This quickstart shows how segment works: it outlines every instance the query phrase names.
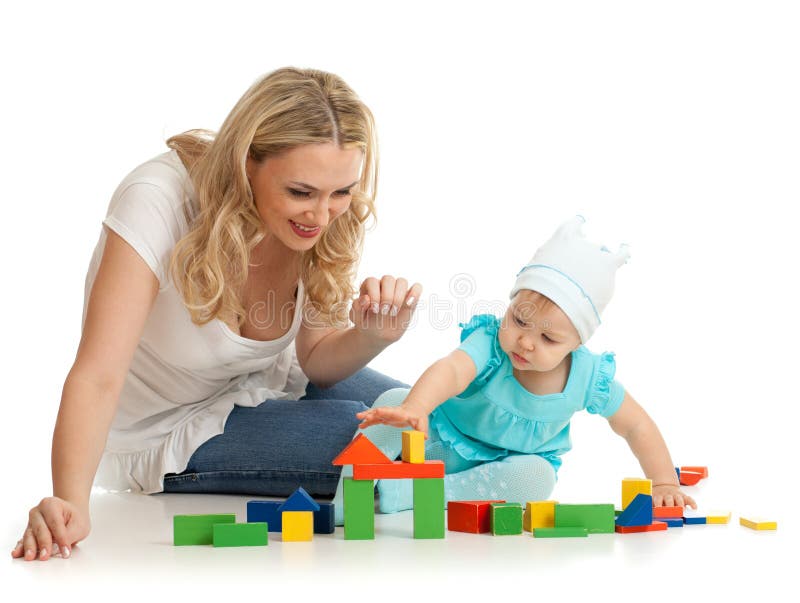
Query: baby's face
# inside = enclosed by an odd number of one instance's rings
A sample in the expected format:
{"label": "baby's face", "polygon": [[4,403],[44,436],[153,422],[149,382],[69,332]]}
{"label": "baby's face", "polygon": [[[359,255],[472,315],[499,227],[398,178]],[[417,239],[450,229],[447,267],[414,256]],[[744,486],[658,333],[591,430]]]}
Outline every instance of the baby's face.
{"label": "baby's face", "polygon": [[580,345],[580,338],[576,330],[566,315],[556,304],[551,303],[541,310],[542,303],[533,301],[535,297],[528,291],[522,290],[514,297],[502,321],[499,336],[500,346],[509,357],[514,368],[523,371],[533,371],[544,372],[553,370],[563,361],[565,357]]}

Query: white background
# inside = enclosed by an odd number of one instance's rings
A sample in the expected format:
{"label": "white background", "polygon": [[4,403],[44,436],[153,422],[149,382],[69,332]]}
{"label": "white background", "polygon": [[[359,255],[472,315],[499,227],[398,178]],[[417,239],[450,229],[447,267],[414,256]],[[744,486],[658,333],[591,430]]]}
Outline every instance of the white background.
{"label": "white background", "polygon": [[[504,304],[515,274],[561,221],[579,212],[587,218],[586,233],[614,249],[623,241],[631,245],[632,260],[619,271],[616,294],[589,349],[616,351],[619,379],[658,421],[677,464],[705,464],[729,498],[702,502],[733,511],[775,515],[791,530],[790,497],[798,491],[788,472],[795,464],[797,302],[795,297],[800,107],[798,11],[792,2],[566,2],[516,3],[228,2],[25,3],[24,8],[0,8],[0,89],[3,292],[2,434],[4,546],[9,550],[26,522],[27,509],[50,491],[49,448],[62,385],[78,344],[84,277],[112,191],[131,168],[164,150],[166,137],[193,127],[216,129],[238,98],[258,76],[282,66],[316,67],[340,74],[374,111],[380,139],[379,222],[368,235],[360,277],[396,274],[423,283],[425,290],[416,322],[401,342],[372,362],[374,367],[408,382],[458,343],[458,322],[486,303]],[[621,477],[640,474],[634,458],[601,418],[578,415],[573,426],[574,449],[565,458],[555,496],[615,501]],[[450,303],[451,312],[433,314],[434,303]]]}

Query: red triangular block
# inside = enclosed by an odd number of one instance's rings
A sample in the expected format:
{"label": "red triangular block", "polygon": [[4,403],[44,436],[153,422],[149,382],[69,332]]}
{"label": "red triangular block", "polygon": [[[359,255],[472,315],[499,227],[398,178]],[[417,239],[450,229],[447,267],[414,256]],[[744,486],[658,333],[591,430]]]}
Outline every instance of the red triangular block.
{"label": "red triangular block", "polygon": [[390,464],[393,462],[380,451],[364,434],[359,433],[341,452],[332,462],[333,465],[377,464]]}

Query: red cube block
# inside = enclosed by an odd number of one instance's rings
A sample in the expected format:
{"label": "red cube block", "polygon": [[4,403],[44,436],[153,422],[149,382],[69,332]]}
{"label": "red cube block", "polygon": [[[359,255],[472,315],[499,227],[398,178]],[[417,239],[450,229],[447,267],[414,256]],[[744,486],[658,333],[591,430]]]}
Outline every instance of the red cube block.
{"label": "red cube block", "polygon": [[486,533],[490,532],[490,505],[493,503],[504,503],[504,500],[488,500],[486,501],[452,501],[448,502],[447,511],[447,518],[448,530],[471,533]]}

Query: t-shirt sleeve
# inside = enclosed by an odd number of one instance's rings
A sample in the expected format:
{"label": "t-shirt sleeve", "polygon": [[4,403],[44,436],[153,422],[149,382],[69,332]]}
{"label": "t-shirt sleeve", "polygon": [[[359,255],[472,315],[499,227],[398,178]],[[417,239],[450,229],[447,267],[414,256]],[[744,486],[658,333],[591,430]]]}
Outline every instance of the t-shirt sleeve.
{"label": "t-shirt sleeve", "polygon": [[461,343],[458,349],[468,354],[475,364],[476,368],[476,377],[463,393],[458,396],[463,397],[468,397],[488,382],[502,361],[497,335],[499,327],[499,322],[497,318],[491,315],[484,314],[475,316],[466,324],[462,324]]}
{"label": "t-shirt sleeve", "polygon": [[469,335],[463,340],[458,348],[468,354],[475,364],[476,368],[476,379],[479,379],[489,366],[492,357],[493,335],[490,335],[485,328],[478,328]]}
{"label": "t-shirt sleeve", "polygon": [[593,379],[586,397],[586,409],[589,413],[598,414],[606,418],[611,417],[620,407],[624,397],[625,391],[622,385],[614,379],[616,368],[614,354],[607,352],[597,356]]}
{"label": "t-shirt sleeve", "polygon": [[136,182],[128,185],[116,193],[103,224],[120,236],[139,254],[157,277],[161,288],[165,287],[169,279],[169,262],[172,251],[182,235],[186,220],[181,213],[181,200],[171,199],[167,191],[154,183]]}

